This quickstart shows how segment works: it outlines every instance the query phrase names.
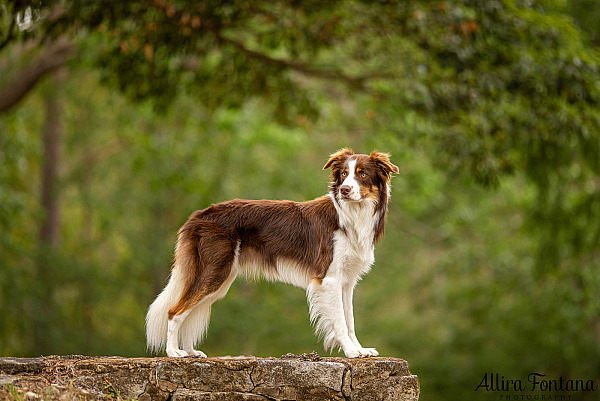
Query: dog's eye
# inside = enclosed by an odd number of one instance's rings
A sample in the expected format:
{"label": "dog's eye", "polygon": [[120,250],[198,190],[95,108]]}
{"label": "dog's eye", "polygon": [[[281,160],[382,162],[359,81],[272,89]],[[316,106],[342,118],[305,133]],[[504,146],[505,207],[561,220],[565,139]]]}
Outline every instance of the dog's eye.
{"label": "dog's eye", "polygon": [[345,171],[344,172],[343,171],[341,175],[343,176],[341,177],[345,177],[349,174]]}
{"label": "dog's eye", "polygon": [[362,174],[361,172],[361,177],[364,178],[368,177],[367,176],[367,174],[363,172]]}

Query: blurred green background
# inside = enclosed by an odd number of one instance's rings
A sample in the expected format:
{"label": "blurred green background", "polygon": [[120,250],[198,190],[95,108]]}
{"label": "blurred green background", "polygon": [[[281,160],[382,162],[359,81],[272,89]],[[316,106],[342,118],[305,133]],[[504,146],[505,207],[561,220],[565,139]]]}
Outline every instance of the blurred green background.
{"label": "blurred green background", "polygon": [[[386,236],[376,248],[376,265],[356,289],[355,308],[358,336],[365,346],[377,347],[381,355],[405,358],[421,382],[421,400],[496,400],[500,394],[474,390],[487,372],[525,381],[530,372],[544,373],[549,378],[600,380],[600,8],[596,0],[408,1],[112,1],[0,2],[0,357],[63,354],[145,356],[144,315],[149,304],[166,283],[178,229],[193,211],[230,198],[307,200],[327,193],[328,172],[321,170],[329,154],[346,145],[358,152],[387,151],[401,171],[394,179]],[[240,279],[214,308],[208,336],[200,348],[209,355],[271,356],[315,351],[326,354],[311,328],[303,290],[280,283],[249,283]],[[572,399],[599,400],[598,392],[568,392]]]}

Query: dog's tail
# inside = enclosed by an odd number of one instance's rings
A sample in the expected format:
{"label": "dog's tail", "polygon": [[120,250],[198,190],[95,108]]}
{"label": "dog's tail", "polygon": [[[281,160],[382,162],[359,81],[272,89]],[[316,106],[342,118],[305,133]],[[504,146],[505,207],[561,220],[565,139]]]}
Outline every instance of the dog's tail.
{"label": "dog's tail", "polygon": [[[192,239],[187,231],[180,230],[178,241],[175,252],[175,260],[168,283],[163,290],[156,298],[149,308],[146,317],[146,333],[147,347],[151,352],[155,353],[159,352],[165,348],[167,340],[168,321],[169,317],[169,311],[180,299],[186,289],[190,286],[193,281],[198,265],[198,254],[193,237]],[[191,327],[192,332],[185,335],[194,337],[196,334]]]}
{"label": "dog's tail", "polygon": [[154,353],[157,353],[165,348],[167,339],[168,319],[168,312],[171,307],[176,304],[182,294],[185,281],[182,276],[181,269],[174,265],[168,283],[160,294],[156,298],[149,308],[146,317],[146,331],[147,349]]}

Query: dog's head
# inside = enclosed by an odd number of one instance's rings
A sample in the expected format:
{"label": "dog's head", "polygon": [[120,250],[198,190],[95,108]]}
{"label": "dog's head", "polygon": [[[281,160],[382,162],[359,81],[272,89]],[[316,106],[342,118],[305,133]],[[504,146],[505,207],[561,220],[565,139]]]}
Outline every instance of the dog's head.
{"label": "dog's head", "polygon": [[382,201],[383,197],[387,197],[387,189],[393,173],[399,173],[398,167],[391,163],[389,159],[389,154],[373,151],[370,155],[360,154],[356,154],[350,149],[344,148],[331,155],[323,169],[332,168],[330,190],[335,197],[341,201],[348,202],[360,202],[366,199],[371,199],[377,202]]}

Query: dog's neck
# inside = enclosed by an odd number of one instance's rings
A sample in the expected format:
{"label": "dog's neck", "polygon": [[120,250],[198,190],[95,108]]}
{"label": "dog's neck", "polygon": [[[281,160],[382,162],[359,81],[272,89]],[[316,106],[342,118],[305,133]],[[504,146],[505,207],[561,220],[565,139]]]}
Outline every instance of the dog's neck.
{"label": "dog's neck", "polygon": [[369,249],[373,247],[376,240],[380,237],[383,232],[383,226],[387,209],[387,202],[381,205],[376,201],[372,199],[365,199],[361,201],[349,202],[337,199],[335,195],[330,192],[330,196],[338,214],[338,220],[340,228],[345,234],[350,239],[362,248]]}

